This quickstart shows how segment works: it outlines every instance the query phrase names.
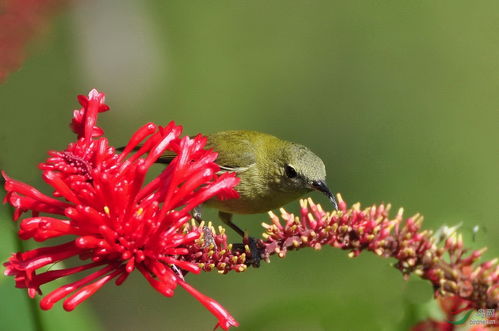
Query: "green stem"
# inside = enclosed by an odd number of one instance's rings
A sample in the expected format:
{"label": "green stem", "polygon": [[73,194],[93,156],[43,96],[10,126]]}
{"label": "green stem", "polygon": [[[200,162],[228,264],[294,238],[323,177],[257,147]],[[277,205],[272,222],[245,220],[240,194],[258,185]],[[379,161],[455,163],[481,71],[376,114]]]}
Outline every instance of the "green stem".
{"label": "green stem", "polygon": [[[44,325],[42,319],[38,305],[38,299],[32,299],[26,296],[27,302],[32,319],[33,323],[33,331],[45,331]],[[19,253],[25,251],[25,245],[22,239],[17,235],[16,231],[12,231],[15,237],[16,248]],[[9,203],[8,206],[11,215],[13,215],[14,211],[13,207]]]}

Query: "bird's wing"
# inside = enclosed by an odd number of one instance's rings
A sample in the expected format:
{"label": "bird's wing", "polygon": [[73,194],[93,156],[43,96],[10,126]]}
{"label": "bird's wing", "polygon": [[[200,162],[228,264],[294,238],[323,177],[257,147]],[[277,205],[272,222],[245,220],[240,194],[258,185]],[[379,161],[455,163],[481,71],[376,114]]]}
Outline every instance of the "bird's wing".
{"label": "bird's wing", "polygon": [[[255,165],[255,163],[250,163],[247,165],[241,166],[229,165],[225,161],[223,166],[220,160],[220,153],[219,156],[215,162],[219,165],[220,169],[220,173],[227,172],[233,172],[240,173],[245,171]],[[159,157],[155,163],[166,164],[167,164],[171,163],[173,159],[178,155],[172,152],[168,152]]]}
{"label": "bird's wing", "polygon": [[254,163],[251,164],[251,165],[244,167],[234,167],[224,166],[220,166],[220,170],[221,169],[219,173],[229,172],[233,172],[240,173],[244,172],[248,170],[256,164]]}
{"label": "bird's wing", "polygon": [[[178,155],[170,151],[166,151],[161,157],[159,157],[155,163],[168,164]],[[121,152],[124,151],[125,147],[126,146],[121,146],[123,147],[117,147],[116,150]],[[133,148],[133,151],[138,151],[142,146],[140,145]]]}
{"label": "bird's wing", "polygon": [[[255,140],[257,137],[250,131],[223,131],[208,136],[206,148],[212,149],[219,154],[215,162],[220,166],[221,172],[232,172],[241,173],[246,171],[256,165],[255,146]],[[177,156],[174,152],[167,151],[155,162],[158,163],[169,164]]]}
{"label": "bird's wing", "polygon": [[215,162],[219,165],[222,171],[229,171],[239,173],[244,172],[256,165],[255,145],[253,139],[253,135],[247,131],[223,131],[208,136],[207,148],[211,148],[219,154]]}

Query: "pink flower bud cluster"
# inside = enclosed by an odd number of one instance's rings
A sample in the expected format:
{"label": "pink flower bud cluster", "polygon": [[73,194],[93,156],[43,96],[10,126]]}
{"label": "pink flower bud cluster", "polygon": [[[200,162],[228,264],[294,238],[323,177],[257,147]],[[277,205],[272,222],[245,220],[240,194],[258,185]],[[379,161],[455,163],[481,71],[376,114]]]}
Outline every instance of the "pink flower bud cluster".
{"label": "pink flower bud cluster", "polygon": [[246,255],[250,253],[249,247],[246,245],[243,251],[235,249],[231,243],[228,243],[224,227],[218,226],[218,233],[210,222],[206,225],[202,221],[199,225],[193,220],[185,228],[186,231],[195,231],[201,234],[199,238],[184,247],[189,251],[180,257],[180,259],[196,264],[200,269],[207,272],[216,270],[219,274],[225,274],[231,271],[242,272],[247,270],[246,259]]}
{"label": "pink flower bud cluster", "polygon": [[301,201],[300,215],[296,216],[281,209],[281,218],[270,212],[271,224],[262,224],[265,229],[263,244],[265,247],[263,257],[268,260],[271,255],[276,254],[280,257],[285,257],[288,251],[308,247],[319,249],[325,246],[330,246],[350,251],[349,256],[356,257],[363,251],[369,251],[383,257],[391,257],[397,260],[395,266],[406,277],[413,273],[431,282],[437,296],[457,296],[471,303],[472,308],[496,308],[499,300],[499,269],[496,259],[481,263],[477,262],[486,249],[468,251],[463,245],[462,236],[456,232],[436,234],[429,230],[421,230],[422,217],[418,214],[403,220],[403,209],[399,210],[394,218],[389,218],[390,205],[383,204],[362,209],[358,203],[348,208],[346,202],[338,195],[339,211],[330,213],[324,211],[310,199]]}

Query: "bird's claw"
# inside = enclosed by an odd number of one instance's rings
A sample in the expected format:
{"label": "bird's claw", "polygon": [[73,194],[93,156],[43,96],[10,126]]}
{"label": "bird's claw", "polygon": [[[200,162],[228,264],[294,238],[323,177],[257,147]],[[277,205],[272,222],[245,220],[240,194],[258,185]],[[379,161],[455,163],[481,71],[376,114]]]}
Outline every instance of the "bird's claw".
{"label": "bird's claw", "polygon": [[263,247],[261,239],[256,239],[245,234],[243,239],[243,243],[233,244],[235,251],[243,252],[246,253],[246,258],[245,265],[258,268],[262,259]]}

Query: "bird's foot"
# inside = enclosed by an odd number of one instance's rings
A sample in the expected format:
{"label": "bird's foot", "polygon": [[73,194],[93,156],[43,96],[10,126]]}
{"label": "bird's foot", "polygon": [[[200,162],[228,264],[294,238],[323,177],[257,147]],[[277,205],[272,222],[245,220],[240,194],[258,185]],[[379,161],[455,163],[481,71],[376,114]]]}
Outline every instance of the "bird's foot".
{"label": "bird's foot", "polygon": [[246,254],[246,258],[245,265],[258,268],[260,266],[260,262],[264,251],[264,247],[262,243],[261,239],[256,239],[245,234],[243,238],[243,243],[232,244],[235,251],[243,252]]}

